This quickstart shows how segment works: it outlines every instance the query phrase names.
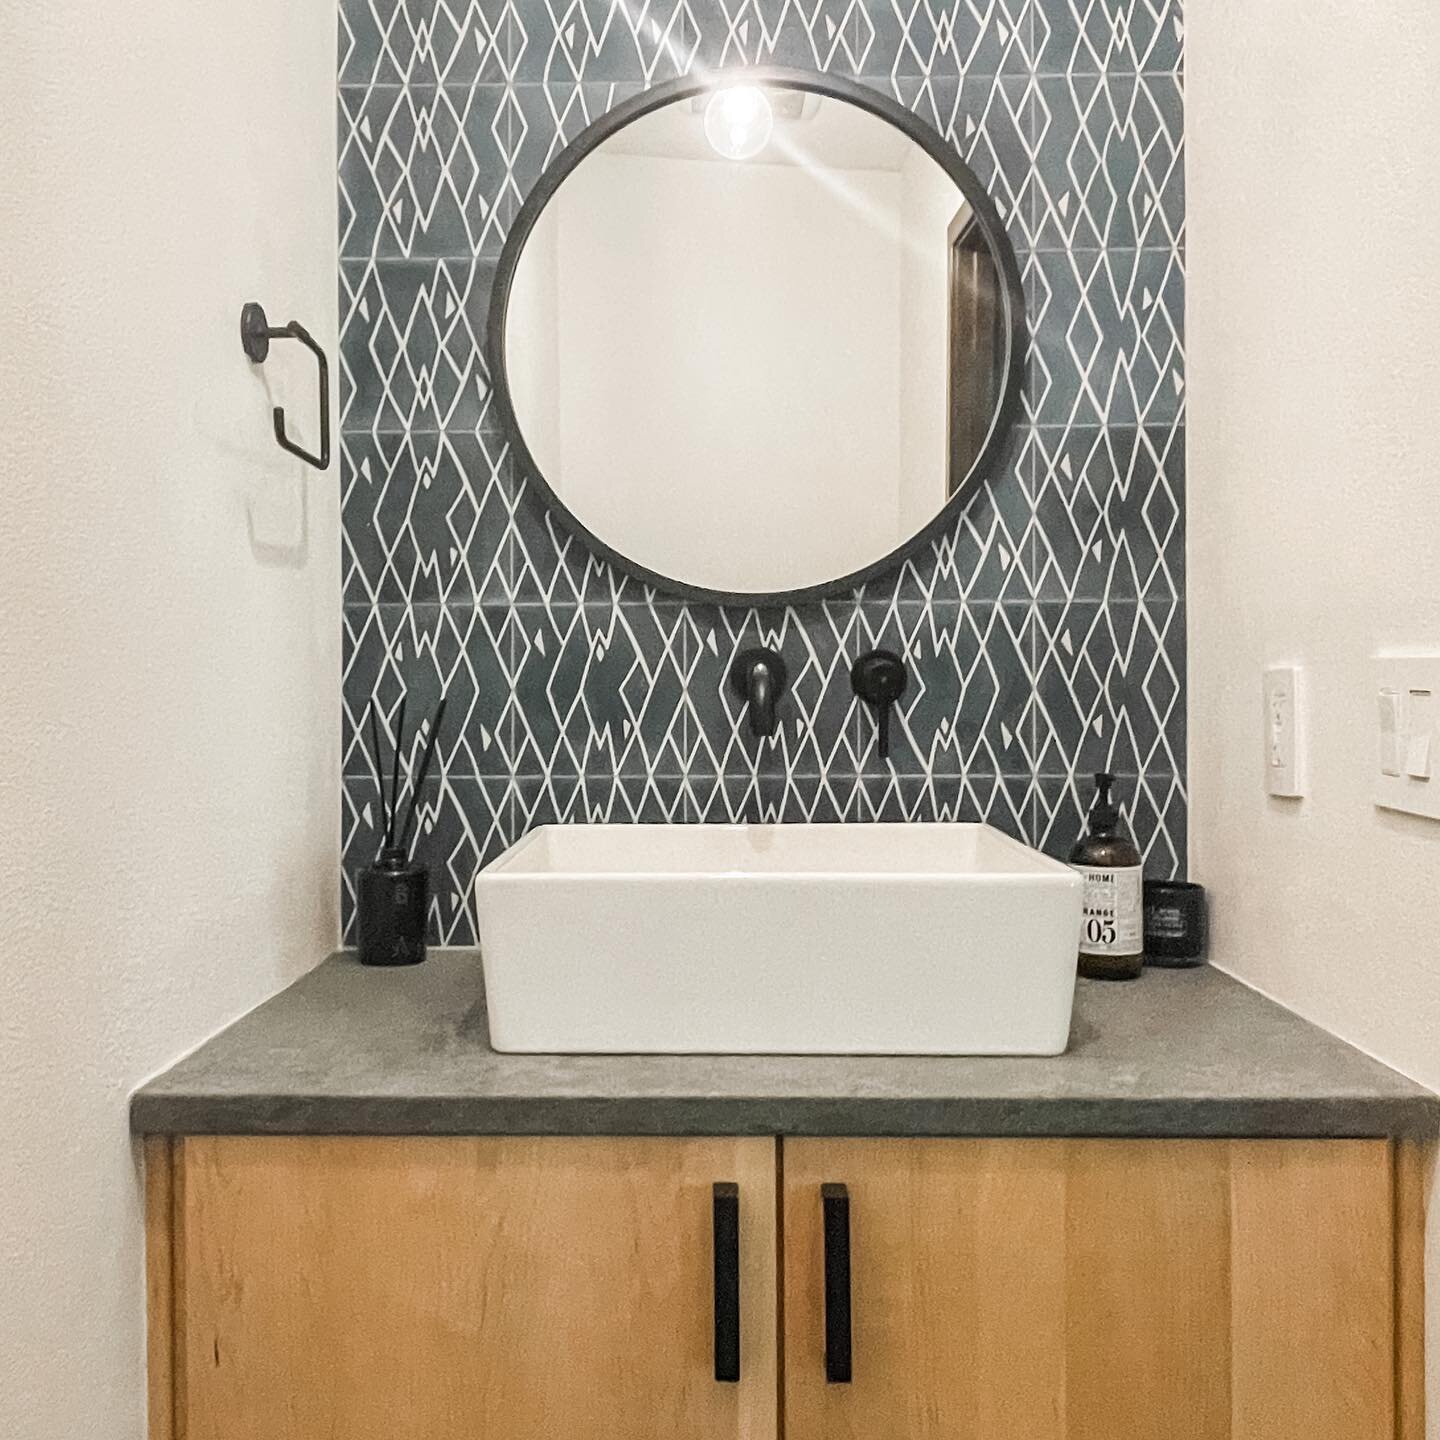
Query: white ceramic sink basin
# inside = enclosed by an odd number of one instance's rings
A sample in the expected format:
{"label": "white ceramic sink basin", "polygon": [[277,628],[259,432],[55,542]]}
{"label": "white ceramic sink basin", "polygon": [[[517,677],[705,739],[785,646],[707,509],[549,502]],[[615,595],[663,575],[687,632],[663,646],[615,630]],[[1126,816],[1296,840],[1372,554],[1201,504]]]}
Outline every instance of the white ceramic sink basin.
{"label": "white ceramic sink basin", "polygon": [[1074,990],[1082,882],[1074,872],[985,825],[546,825],[532,832],[485,868],[477,879],[478,916],[492,1043],[499,1052],[1057,1055],[1067,1044]]}

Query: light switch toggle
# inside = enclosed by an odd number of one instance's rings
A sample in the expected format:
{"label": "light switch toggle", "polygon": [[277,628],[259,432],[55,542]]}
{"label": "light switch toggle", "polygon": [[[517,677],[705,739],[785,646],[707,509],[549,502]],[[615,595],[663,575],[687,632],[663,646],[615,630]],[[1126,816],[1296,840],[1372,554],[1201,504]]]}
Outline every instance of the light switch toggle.
{"label": "light switch toggle", "polygon": [[1405,751],[1405,773],[1412,779],[1426,781],[1431,780],[1431,740],[1434,722],[1434,694],[1428,690],[1410,689],[1408,696],[1408,733]]}
{"label": "light switch toggle", "polygon": [[1440,820],[1440,729],[1440,654],[1411,650],[1404,653],[1377,655],[1374,660],[1374,693],[1377,698],[1377,765],[1373,773],[1375,804],[1385,809]]}
{"label": "light switch toggle", "polygon": [[1382,688],[1378,694],[1379,754],[1379,764],[1382,775],[1397,777],[1402,774],[1402,738],[1406,731],[1403,702],[1401,692],[1392,688]]}

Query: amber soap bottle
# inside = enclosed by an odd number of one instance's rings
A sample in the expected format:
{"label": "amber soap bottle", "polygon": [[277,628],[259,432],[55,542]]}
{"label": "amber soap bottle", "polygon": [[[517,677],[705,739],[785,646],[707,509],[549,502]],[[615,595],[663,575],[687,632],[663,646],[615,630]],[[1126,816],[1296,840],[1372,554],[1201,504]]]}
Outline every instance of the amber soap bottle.
{"label": "amber soap bottle", "polygon": [[1089,816],[1088,831],[1070,854],[1070,863],[1085,880],[1078,962],[1080,975],[1095,979],[1122,980],[1138,978],[1144,965],[1143,857],[1123,827],[1120,811],[1112,797],[1115,776],[1104,773],[1095,775],[1096,797]]}

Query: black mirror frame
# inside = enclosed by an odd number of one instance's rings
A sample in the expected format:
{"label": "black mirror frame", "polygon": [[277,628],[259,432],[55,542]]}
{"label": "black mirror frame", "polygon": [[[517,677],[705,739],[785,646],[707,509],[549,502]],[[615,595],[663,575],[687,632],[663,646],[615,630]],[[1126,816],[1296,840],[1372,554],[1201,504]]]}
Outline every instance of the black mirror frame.
{"label": "black mirror frame", "polygon": [[[778,67],[740,67],[663,82],[624,102],[592,122],[548,166],[524,200],[502,248],[490,302],[485,345],[493,402],[512,446],[518,473],[534,486],[563,525],[597,556],[655,590],[692,601],[733,606],[778,606],[817,601],[853,592],[898,567],[951,525],[988,478],[1021,406],[1026,348],[1024,293],[1017,256],[991,197],[975,173],[939,133],[893,99],[863,83],[840,76]],[[742,80],[746,83],[799,90],[853,104],[900,129],[938,163],[970,203],[1000,276],[1006,341],[1003,385],[990,430],[969,472],[930,522],[879,560],[831,581],[787,591],[729,592],[686,583],[639,565],[589,530],[548,483],[528,447],[514,411],[505,357],[505,329],[512,287],[521,254],[544,207],[579,164],[606,139],[652,110]]]}

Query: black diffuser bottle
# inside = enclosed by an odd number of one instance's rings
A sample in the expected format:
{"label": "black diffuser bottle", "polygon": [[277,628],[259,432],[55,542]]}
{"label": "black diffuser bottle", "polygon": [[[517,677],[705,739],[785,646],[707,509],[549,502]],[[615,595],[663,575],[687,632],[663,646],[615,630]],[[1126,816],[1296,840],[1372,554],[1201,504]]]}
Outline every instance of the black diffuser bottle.
{"label": "black diffuser bottle", "polygon": [[426,936],[430,895],[429,869],[416,862],[409,849],[410,831],[416,819],[418,800],[433,758],[446,703],[442,695],[435,714],[418,772],[412,777],[409,806],[402,826],[395,828],[399,809],[400,758],[404,733],[405,700],[401,698],[389,794],[387,799],[381,756],[378,724],[373,702],[369,716],[377,782],[385,824],[380,855],[357,876],[358,960],[369,966],[397,966],[418,964],[426,958]]}
{"label": "black diffuser bottle", "polygon": [[425,938],[430,894],[429,870],[411,861],[402,849],[393,847],[384,850],[378,860],[365,868],[358,878],[358,909],[359,961],[365,965],[386,966],[418,964],[426,958]]}

